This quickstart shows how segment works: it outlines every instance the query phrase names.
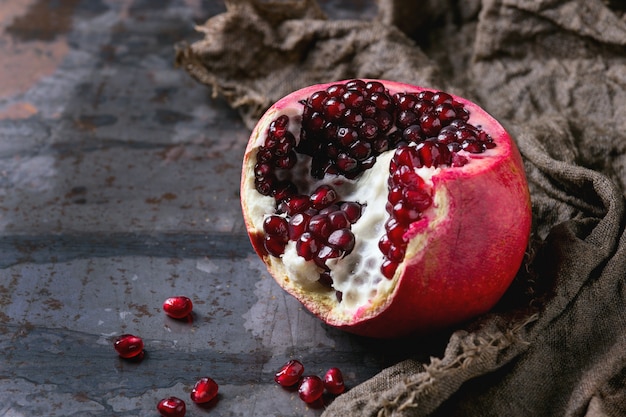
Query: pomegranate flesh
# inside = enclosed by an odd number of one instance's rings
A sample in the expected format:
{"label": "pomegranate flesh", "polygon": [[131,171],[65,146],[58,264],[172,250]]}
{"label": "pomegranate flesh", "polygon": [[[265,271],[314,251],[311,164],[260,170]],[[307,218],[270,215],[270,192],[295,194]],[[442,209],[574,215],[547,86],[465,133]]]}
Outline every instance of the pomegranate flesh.
{"label": "pomegranate flesh", "polygon": [[278,284],[301,301],[308,309],[330,325],[367,336],[392,337],[438,329],[464,321],[487,311],[500,299],[519,269],[528,243],[531,222],[530,199],[521,157],[511,137],[497,121],[473,102],[447,93],[390,81],[372,80],[350,80],[308,87],[292,93],[275,103],[262,117],[252,132],[244,157],[241,184],[241,199],[245,223],[253,246]]}

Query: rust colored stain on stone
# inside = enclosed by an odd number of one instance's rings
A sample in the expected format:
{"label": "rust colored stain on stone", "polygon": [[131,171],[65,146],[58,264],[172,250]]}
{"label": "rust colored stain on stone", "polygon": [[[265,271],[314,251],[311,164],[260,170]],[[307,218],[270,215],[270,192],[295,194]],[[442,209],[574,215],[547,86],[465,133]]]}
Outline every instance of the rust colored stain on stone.
{"label": "rust colored stain on stone", "polygon": [[20,41],[32,41],[37,40],[48,41],[52,41],[59,35],[67,33],[71,29],[74,10],[79,2],[79,0],[66,0],[62,1],[48,0],[39,0],[31,6],[25,14],[17,17],[12,22],[4,31]]}
{"label": "rust colored stain on stone", "polygon": [[[44,77],[52,74],[57,68],[69,51],[69,47],[65,35],[71,30],[74,10],[79,0],[56,1],[50,0],[7,0],[0,3],[0,34],[2,38],[0,45],[0,98],[7,98],[27,91]],[[27,104],[19,104],[14,107],[0,109],[0,118],[26,118],[33,115],[33,108],[29,108]]]}

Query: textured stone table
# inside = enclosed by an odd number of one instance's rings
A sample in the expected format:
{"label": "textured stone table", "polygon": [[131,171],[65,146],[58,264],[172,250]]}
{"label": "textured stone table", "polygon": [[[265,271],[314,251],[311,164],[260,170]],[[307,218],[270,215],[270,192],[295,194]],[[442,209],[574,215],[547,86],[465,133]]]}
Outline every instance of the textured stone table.
{"label": "textured stone table", "polygon": [[[354,337],[323,325],[276,285],[252,250],[244,230],[238,195],[240,162],[249,133],[232,110],[173,64],[175,42],[198,39],[192,27],[224,9],[219,1],[114,0],[6,0],[0,4],[0,271],[0,416],[155,416],[158,399],[172,395],[186,399],[189,416],[316,416],[324,410],[308,408],[295,394],[273,383],[273,372],[289,358],[300,358],[309,373],[322,374],[329,366],[341,366],[351,387],[407,355],[416,341],[383,342]],[[119,360],[112,347],[114,337],[131,332],[144,338],[147,355],[141,363]],[[192,405],[188,395],[196,379],[210,375],[220,384],[219,401],[208,409]],[[161,312],[162,300],[173,295],[188,295],[196,304],[192,323],[170,319]],[[362,2],[326,2],[320,2],[334,16],[373,15],[372,7]]]}

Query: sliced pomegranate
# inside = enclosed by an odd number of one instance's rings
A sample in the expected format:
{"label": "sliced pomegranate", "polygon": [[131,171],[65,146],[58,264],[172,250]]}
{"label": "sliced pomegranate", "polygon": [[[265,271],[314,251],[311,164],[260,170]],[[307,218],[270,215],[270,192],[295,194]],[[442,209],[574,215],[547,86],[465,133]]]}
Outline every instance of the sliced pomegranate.
{"label": "sliced pomegranate", "polygon": [[290,360],[281,367],[276,373],[274,378],[275,382],[284,387],[290,387],[296,385],[300,380],[304,372],[304,366],[300,361],[296,360]]}
{"label": "sliced pomegranate", "polygon": [[193,308],[193,304],[191,300],[187,297],[183,296],[177,296],[173,297],[170,297],[165,300],[163,304],[163,309],[165,313],[169,316],[173,318],[180,319],[188,317],[191,313]]}
{"label": "sliced pomegranate", "polygon": [[166,417],[184,417],[186,413],[186,405],[184,401],[179,398],[175,397],[170,397],[161,400],[157,405],[157,409],[161,416]]}
{"label": "sliced pomegranate", "polygon": [[324,391],[324,384],[322,380],[318,376],[314,375],[310,375],[302,378],[298,388],[298,392],[299,396],[305,403],[309,404],[314,403],[319,400],[322,396]]}
{"label": "sliced pomegranate", "polygon": [[[476,104],[445,92],[388,81],[374,80],[351,80],[302,88],[280,100],[267,111],[253,131],[244,156],[241,185],[241,199],[245,223],[253,245],[278,283],[328,324],[360,334],[381,337],[392,337],[449,326],[486,312],[500,299],[519,269],[528,243],[531,222],[530,199],[521,157],[512,139],[502,126]],[[284,155],[290,155],[290,164],[282,162]]]}
{"label": "sliced pomegranate", "polygon": [[115,339],[114,343],[114,347],[120,357],[127,359],[134,358],[139,358],[143,354],[144,346],[143,340],[139,337],[131,334],[122,334]]}
{"label": "sliced pomegranate", "polygon": [[342,373],[339,368],[333,367],[328,370],[325,375],[323,380],[325,389],[330,393],[334,395],[339,395],[345,391],[345,386],[343,377]]}
{"label": "sliced pomegranate", "polygon": [[203,377],[198,380],[195,384],[191,392],[190,396],[191,400],[195,403],[207,403],[213,400],[217,397],[219,387],[217,383],[211,378],[207,377]]}

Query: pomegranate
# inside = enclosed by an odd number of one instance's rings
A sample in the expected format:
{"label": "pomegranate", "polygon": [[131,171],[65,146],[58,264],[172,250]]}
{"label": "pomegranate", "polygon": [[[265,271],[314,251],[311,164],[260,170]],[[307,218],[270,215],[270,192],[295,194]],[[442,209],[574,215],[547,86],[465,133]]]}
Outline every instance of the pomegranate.
{"label": "pomegranate", "polygon": [[299,396],[305,403],[310,404],[314,403],[319,400],[322,396],[324,392],[324,384],[322,380],[318,376],[314,375],[310,375],[302,378],[298,388],[298,392]]}
{"label": "pomegranate", "polygon": [[186,405],[184,401],[179,398],[175,397],[170,397],[161,400],[157,406],[157,410],[161,416],[166,417],[184,417],[186,413]]}
{"label": "pomegranate", "polygon": [[127,359],[141,358],[143,354],[144,345],[143,341],[140,337],[130,334],[122,334],[115,339],[114,343],[114,347],[120,357]]}
{"label": "pomegranate", "polygon": [[339,368],[333,367],[328,370],[324,376],[324,381],[323,379],[325,389],[330,393],[334,395],[339,395],[345,391],[345,386],[343,376]]}
{"label": "pomegranate", "polygon": [[191,312],[193,308],[193,304],[191,300],[187,297],[183,296],[177,296],[173,297],[170,297],[165,300],[163,304],[163,309],[166,314],[171,317],[177,319],[182,319],[188,317]]}
{"label": "pomegranate", "polygon": [[251,243],[277,282],[327,324],[366,336],[395,337],[454,325],[488,311],[500,299],[519,269],[528,243],[531,222],[530,199],[521,157],[511,137],[498,122],[473,102],[447,93],[390,81],[374,80],[351,80],[311,86],[294,92],[275,103],[261,118],[252,133],[244,155],[241,183],[242,210]]}
{"label": "pomegranate", "polygon": [[276,373],[274,378],[275,382],[284,387],[290,387],[296,385],[300,380],[304,372],[304,366],[300,361],[296,360],[290,360],[281,367]]}
{"label": "pomegranate", "polygon": [[198,380],[191,391],[190,396],[191,400],[195,403],[202,404],[207,403],[211,401],[217,397],[218,391],[218,384],[211,378],[207,377],[203,377]]}

